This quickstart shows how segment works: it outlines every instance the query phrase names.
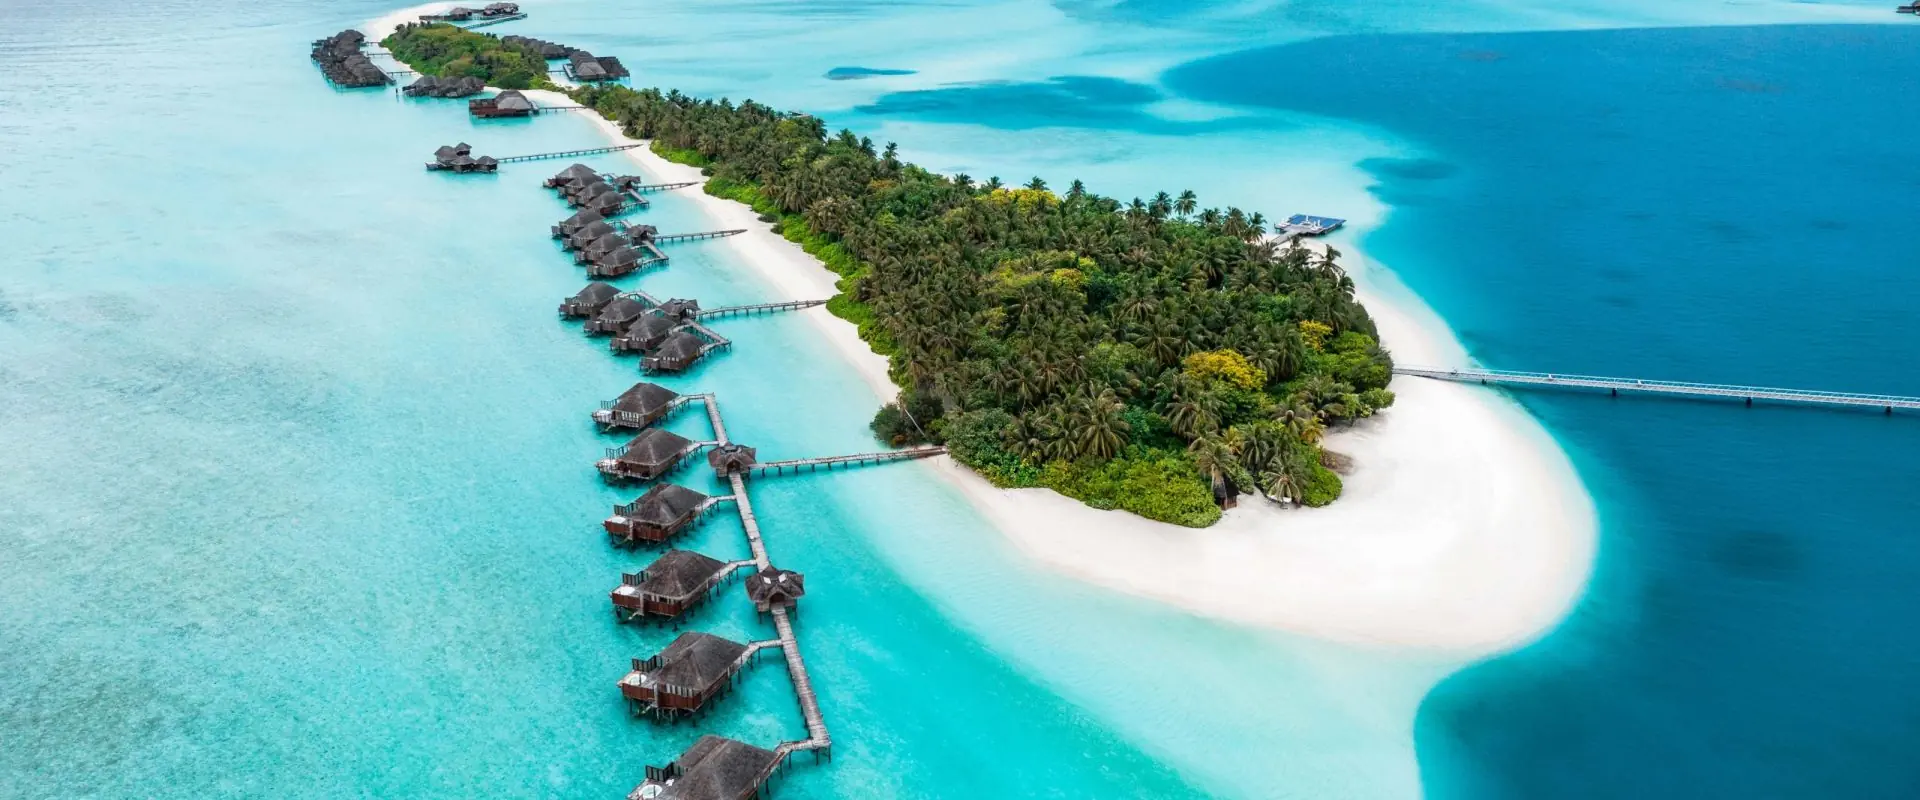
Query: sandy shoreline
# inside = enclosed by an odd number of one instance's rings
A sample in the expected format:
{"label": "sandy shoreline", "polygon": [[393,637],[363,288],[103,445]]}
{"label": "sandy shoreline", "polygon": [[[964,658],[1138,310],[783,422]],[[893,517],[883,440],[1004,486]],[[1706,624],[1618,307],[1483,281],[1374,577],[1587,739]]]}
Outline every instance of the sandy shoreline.
{"label": "sandy shoreline", "polygon": [[[1328,437],[1330,447],[1355,458],[1343,498],[1324,509],[1283,510],[1250,496],[1212,528],[1196,530],[1154,522],[1122,512],[1095,510],[1045,489],[999,490],[948,458],[929,461],[1026,555],[1060,572],[1103,586],[1156,599],[1198,614],[1348,643],[1477,656],[1512,648],[1542,634],[1564,616],[1585,585],[1596,550],[1597,516],[1568,458],[1542,427],[1513,402],[1492,390],[1400,377],[1391,385],[1400,398],[1389,412]],[[1388,348],[1405,364],[1465,364],[1466,354],[1445,324],[1391,275],[1350,251],[1345,260]],[[724,241],[786,300],[831,297],[837,277],[798,246],[771,232],[749,207],[694,190],[678,192],[722,225],[750,231]],[[853,325],[816,308],[802,313],[858,371],[880,401],[892,399],[898,390],[887,376],[887,360],[868,349]],[[643,147],[626,152],[650,180],[702,180],[698,169],[668,162]],[[588,117],[612,141],[629,141],[615,124],[597,116]],[[529,92],[536,103],[568,103],[559,93]]]}

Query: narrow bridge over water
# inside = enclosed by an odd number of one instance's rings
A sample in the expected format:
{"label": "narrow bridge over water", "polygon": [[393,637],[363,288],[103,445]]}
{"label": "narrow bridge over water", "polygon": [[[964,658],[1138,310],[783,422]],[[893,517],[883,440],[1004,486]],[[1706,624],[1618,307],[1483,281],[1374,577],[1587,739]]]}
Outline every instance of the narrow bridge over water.
{"label": "narrow bridge over water", "polygon": [[1722,398],[1744,400],[1749,407],[1755,400],[1816,406],[1880,408],[1890,415],[1895,409],[1920,410],[1920,397],[1807,390],[1749,386],[1483,369],[1450,369],[1413,366],[1395,366],[1393,373],[1434,379],[1495,385],[1581,388],[1605,390],[1616,396],[1623,392],[1656,395]]}

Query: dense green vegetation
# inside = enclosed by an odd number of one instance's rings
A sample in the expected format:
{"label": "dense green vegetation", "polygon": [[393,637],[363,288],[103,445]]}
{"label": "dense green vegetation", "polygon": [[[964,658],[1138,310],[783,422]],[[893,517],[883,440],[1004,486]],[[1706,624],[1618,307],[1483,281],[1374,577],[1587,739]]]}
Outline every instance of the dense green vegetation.
{"label": "dense green vegetation", "polygon": [[1220,517],[1209,490],[1254,492],[1321,506],[1339,496],[1340,484],[1319,444],[1326,426],[1351,422],[1390,404],[1390,363],[1332,250],[1320,256],[1266,240],[1262,214],[1201,208],[1191,191],[1124,203],[1089,193],[1078,181],[1057,195],[1036,178],[1022,187],[927,172],[845,130],[830,136],[821,120],[765,107],[613,86],[577,89],[573,95],[674,160],[704,166],[709,193],[746,203],[842,277],[831,311],[858,324],[862,336],[889,359],[902,395],[875,415],[873,430],[890,443],[945,442],[956,457],[1001,486],[1044,486],[1095,505],[1191,526],[1206,526]]}
{"label": "dense green vegetation", "polygon": [[554,88],[548,78],[546,61],[538,52],[501,41],[498,37],[468,30],[445,23],[403,25],[380,43],[397,58],[422,74],[446,78],[475,77],[484,80],[490,86],[509,89]]}

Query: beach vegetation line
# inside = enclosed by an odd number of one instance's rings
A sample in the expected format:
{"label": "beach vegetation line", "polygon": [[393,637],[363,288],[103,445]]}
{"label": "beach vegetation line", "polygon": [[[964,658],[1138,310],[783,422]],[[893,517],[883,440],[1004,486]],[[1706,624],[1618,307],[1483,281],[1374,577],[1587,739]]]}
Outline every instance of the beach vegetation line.
{"label": "beach vegetation line", "polygon": [[402,25],[380,43],[395,57],[423,75],[445,78],[475,77],[483,80],[487,85],[507,89],[549,89],[555,86],[549,81],[545,57],[530,45],[503,41],[498,37],[443,23],[409,23]]}
{"label": "beach vegetation line", "polygon": [[1340,492],[1339,458],[1322,450],[1323,433],[1391,405],[1391,363],[1332,248],[1316,254],[1269,239],[1263,214],[1201,208],[1192,191],[1124,202],[1090,193],[1079,181],[1058,193],[1037,178],[1019,186],[927,171],[847,130],[832,135],[817,117],[651,89],[603,86],[577,89],[571,95],[678,162],[703,164],[708,193],[747,204],[841,277],[830,310],[858,324],[863,338],[886,356],[901,395],[875,415],[874,432],[890,444],[946,443],[955,457],[1000,486],[1044,486],[1100,508],[1120,508],[1157,520],[1192,526],[1210,525],[1238,495],[1257,493],[1312,506],[1332,502]]}

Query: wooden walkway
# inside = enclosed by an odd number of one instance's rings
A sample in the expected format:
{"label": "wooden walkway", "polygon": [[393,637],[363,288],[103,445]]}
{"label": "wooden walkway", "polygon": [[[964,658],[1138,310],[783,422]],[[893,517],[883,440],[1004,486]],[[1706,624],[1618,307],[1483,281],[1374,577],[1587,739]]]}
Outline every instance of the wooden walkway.
{"label": "wooden walkway", "polygon": [[498,159],[498,164],[565,158],[617,152],[632,149],[643,146],[640,142],[621,145],[516,156],[512,156]]}
{"label": "wooden walkway", "polygon": [[655,236],[652,241],[657,244],[662,244],[685,241],[721,238],[746,232],[745,229],[726,230],[662,235]]}
{"label": "wooden walkway", "polygon": [[839,466],[850,467],[929,457],[946,454],[948,449],[943,446],[929,446],[902,450],[875,452],[838,456],[797,459],[754,464],[751,468],[756,475],[764,476],[770,471],[776,475],[785,474],[785,469],[793,469],[796,474],[803,470],[811,472],[824,467],[831,470]]}
{"label": "wooden walkway", "polygon": [[1673,396],[1706,397],[1742,400],[1749,406],[1756,400],[1785,403],[1837,407],[1880,408],[1890,415],[1895,409],[1920,410],[1920,397],[1803,390],[1747,386],[1481,369],[1446,369],[1396,365],[1393,373],[1427,378],[1492,385],[1583,388],[1605,390],[1616,396],[1622,392]]}
{"label": "wooden walkway", "polygon": [[828,300],[804,300],[749,305],[731,306],[703,310],[696,313],[697,318],[719,317],[796,310],[825,305]]}
{"label": "wooden walkway", "polygon": [[470,30],[528,18],[528,15],[524,13],[514,15],[488,18],[458,26]]}

